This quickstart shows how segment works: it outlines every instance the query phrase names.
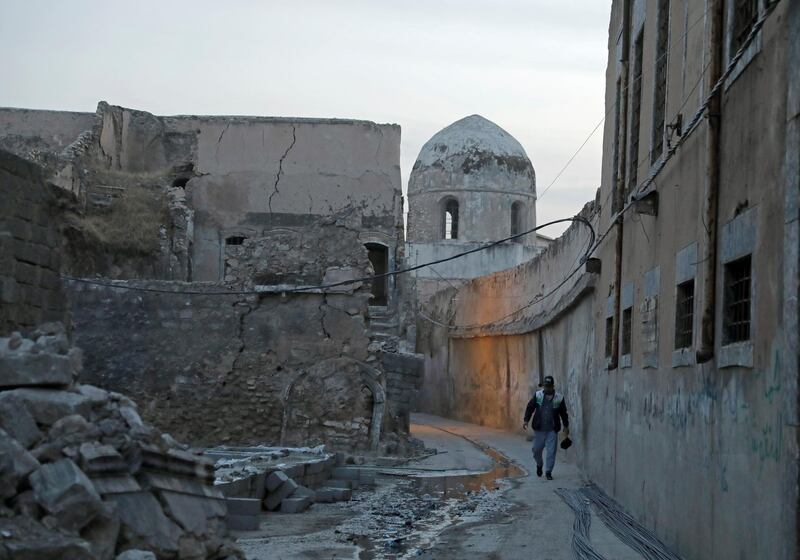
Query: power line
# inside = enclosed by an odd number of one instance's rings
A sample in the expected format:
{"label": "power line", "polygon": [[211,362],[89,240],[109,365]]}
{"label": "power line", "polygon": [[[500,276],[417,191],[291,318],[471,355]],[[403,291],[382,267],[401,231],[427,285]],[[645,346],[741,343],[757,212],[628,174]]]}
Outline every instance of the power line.
{"label": "power line", "polygon": [[[498,245],[523,237],[543,228],[560,223],[569,222],[582,222],[590,228],[592,239],[594,235],[594,230],[589,222],[580,216],[558,219],[537,226],[529,230],[447,257],[421,264],[371,276],[364,276],[332,283],[288,288],[274,291],[281,293],[296,293],[328,290],[332,288],[368,282],[411,272],[438,264],[451,261],[471,254],[490,249]],[[171,290],[138,286],[124,285],[98,280],[62,275],[63,279],[70,281],[87,284],[134,291],[183,295],[226,296],[252,296],[265,293],[259,290],[244,290],[212,291],[190,290]]]}

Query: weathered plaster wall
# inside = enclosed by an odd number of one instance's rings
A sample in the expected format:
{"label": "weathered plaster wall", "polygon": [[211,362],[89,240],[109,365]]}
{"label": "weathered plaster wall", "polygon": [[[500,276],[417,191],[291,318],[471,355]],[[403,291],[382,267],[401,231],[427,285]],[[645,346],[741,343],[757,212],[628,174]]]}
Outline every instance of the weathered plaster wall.
{"label": "weathered plaster wall", "polygon": [[[575,454],[585,473],[685,558],[794,558],[797,554],[798,499],[797,302],[797,236],[798,167],[796,40],[800,27],[800,9],[793,3],[780,3],[761,30],[760,49],[723,91],[720,197],[714,360],[698,365],[694,357],[699,341],[706,222],[702,214],[706,131],[704,124],[692,133],[657,177],[652,189],[661,195],[658,216],[627,212],[624,219],[621,285],[614,283],[615,235],[613,229],[594,254],[602,263],[601,271],[583,290],[578,278],[560,310],[537,318],[541,310],[531,309],[503,328],[483,329],[471,334],[420,325],[420,349],[427,354],[423,403],[430,410],[501,426],[516,426],[523,411],[502,412],[505,385],[511,389],[510,406],[528,396],[527,378],[514,379],[512,353],[520,366],[555,375],[572,408]],[[551,260],[546,251],[532,263],[466,283],[462,288],[435,295],[428,312],[443,323],[486,322],[521,304],[516,285],[532,294],[563,274],[555,269],[571,261],[569,252]],[[725,262],[745,253],[752,254],[752,336],[748,343],[726,344],[722,335]],[[680,57],[670,57],[667,122],[679,111],[691,116],[701,100],[693,88],[703,70],[704,33],[688,35],[686,65]],[[614,290],[621,290],[622,307],[632,307],[631,351],[614,370],[607,370],[605,319],[614,315]],[[694,330],[691,348],[675,351],[676,284],[689,277],[695,277]],[[614,126],[612,118],[606,124],[599,232],[612,225]],[[622,18],[622,2],[613,2],[606,105],[613,109],[619,65],[618,39]],[[639,181],[646,177],[649,163],[651,98],[643,94]],[[652,60],[656,3],[637,3],[646,29],[645,60]],[[702,6],[699,2],[672,2],[671,19],[679,22]],[[644,74],[643,91],[653,91],[652,75]]]}
{"label": "weathered plaster wall", "polygon": [[28,330],[43,322],[58,321],[68,324],[67,304],[59,283],[61,242],[55,219],[57,208],[55,198],[46,183],[39,167],[10,153],[0,150],[0,242],[0,335],[16,330]]}
{"label": "weathered plaster wall", "polygon": [[0,149],[6,150],[40,165],[46,165],[54,154],[58,154],[74,142],[81,133],[92,128],[97,118],[96,113],[89,113],[58,111],[50,111],[10,108],[0,108]]}

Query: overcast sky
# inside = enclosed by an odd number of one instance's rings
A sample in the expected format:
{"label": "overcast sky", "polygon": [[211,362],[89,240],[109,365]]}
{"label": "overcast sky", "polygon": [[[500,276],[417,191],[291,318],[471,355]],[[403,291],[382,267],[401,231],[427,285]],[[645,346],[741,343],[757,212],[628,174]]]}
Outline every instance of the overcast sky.
{"label": "overcast sky", "polygon": [[[401,124],[403,185],[422,145],[437,131],[463,116],[478,113],[504,127],[522,143],[535,167],[540,195],[602,117],[610,0],[196,0],[188,1],[0,0],[1,106],[92,111],[99,100],[161,114],[222,114],[354,118]],[[538,204],[539,222],[575,214],[599,187],[602,128]]]}

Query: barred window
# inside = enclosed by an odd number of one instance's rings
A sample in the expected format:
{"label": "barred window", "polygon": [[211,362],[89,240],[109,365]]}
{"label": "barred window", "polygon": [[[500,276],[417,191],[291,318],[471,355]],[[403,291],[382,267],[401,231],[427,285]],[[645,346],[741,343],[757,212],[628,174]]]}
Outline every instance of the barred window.
{"label": "barred window", "polygon": [[606,317],[605,334],[605,354],[606,358],[611,358],[613,354],[613,341],[614,321],[613,317]]}
{"label": "barred window", "polygon": [[652,142],[651,163],[656,162],[663,152],[666,103],[669,22],[670,0],[659,0],[658,10],[654,88]]}
{"label": "barred window", "polygon": [[678,284],[676,299],[675,349],[690,348],[693,344],[694,303],[694,279]]}
{"label": "barred window", "polygon": [[623,310],[622,319],[622,330],[621,353],[623,355],[627,355],[631,354],[632,340],[632,306]]}
{"label": "barred window", "polygon": [[726,344],[750,340],[751,327],[751,255],[725,264],[724,321],[724,343]]}
{"label": "barred window", "polygon": [[626,196],[636,188],[638,179],[638,165],[641,105],[643,56],[643,44],[644,28],[637,37],[634,47],[633,76],[631,84],[631,122],[630,145],[629,168],[629,181]]}
{"label": "barred window", "polygon": [[735,0],[734,6],[731,42],[731,57],[735,54],[745,41],[752,29],[758,18],[759,7],[759,0]]}

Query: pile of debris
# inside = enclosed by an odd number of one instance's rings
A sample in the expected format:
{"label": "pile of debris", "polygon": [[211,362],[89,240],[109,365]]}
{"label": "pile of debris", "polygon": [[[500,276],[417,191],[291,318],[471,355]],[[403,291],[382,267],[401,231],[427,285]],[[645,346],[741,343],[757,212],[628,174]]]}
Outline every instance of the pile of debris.
{"label": "pile of debris", "polygon": [[225,559],[244,558],[227,533],[225,500],[221,492],[213,487],[213,461],[194,453],[168,436],[141,422],[135,403],[123,395],[76,382],[81,368],[81,351],[70,346],[63,324],[44,324],[27,338],[17,333],[0,340],[0,539],[0,560],[68,560]]}

